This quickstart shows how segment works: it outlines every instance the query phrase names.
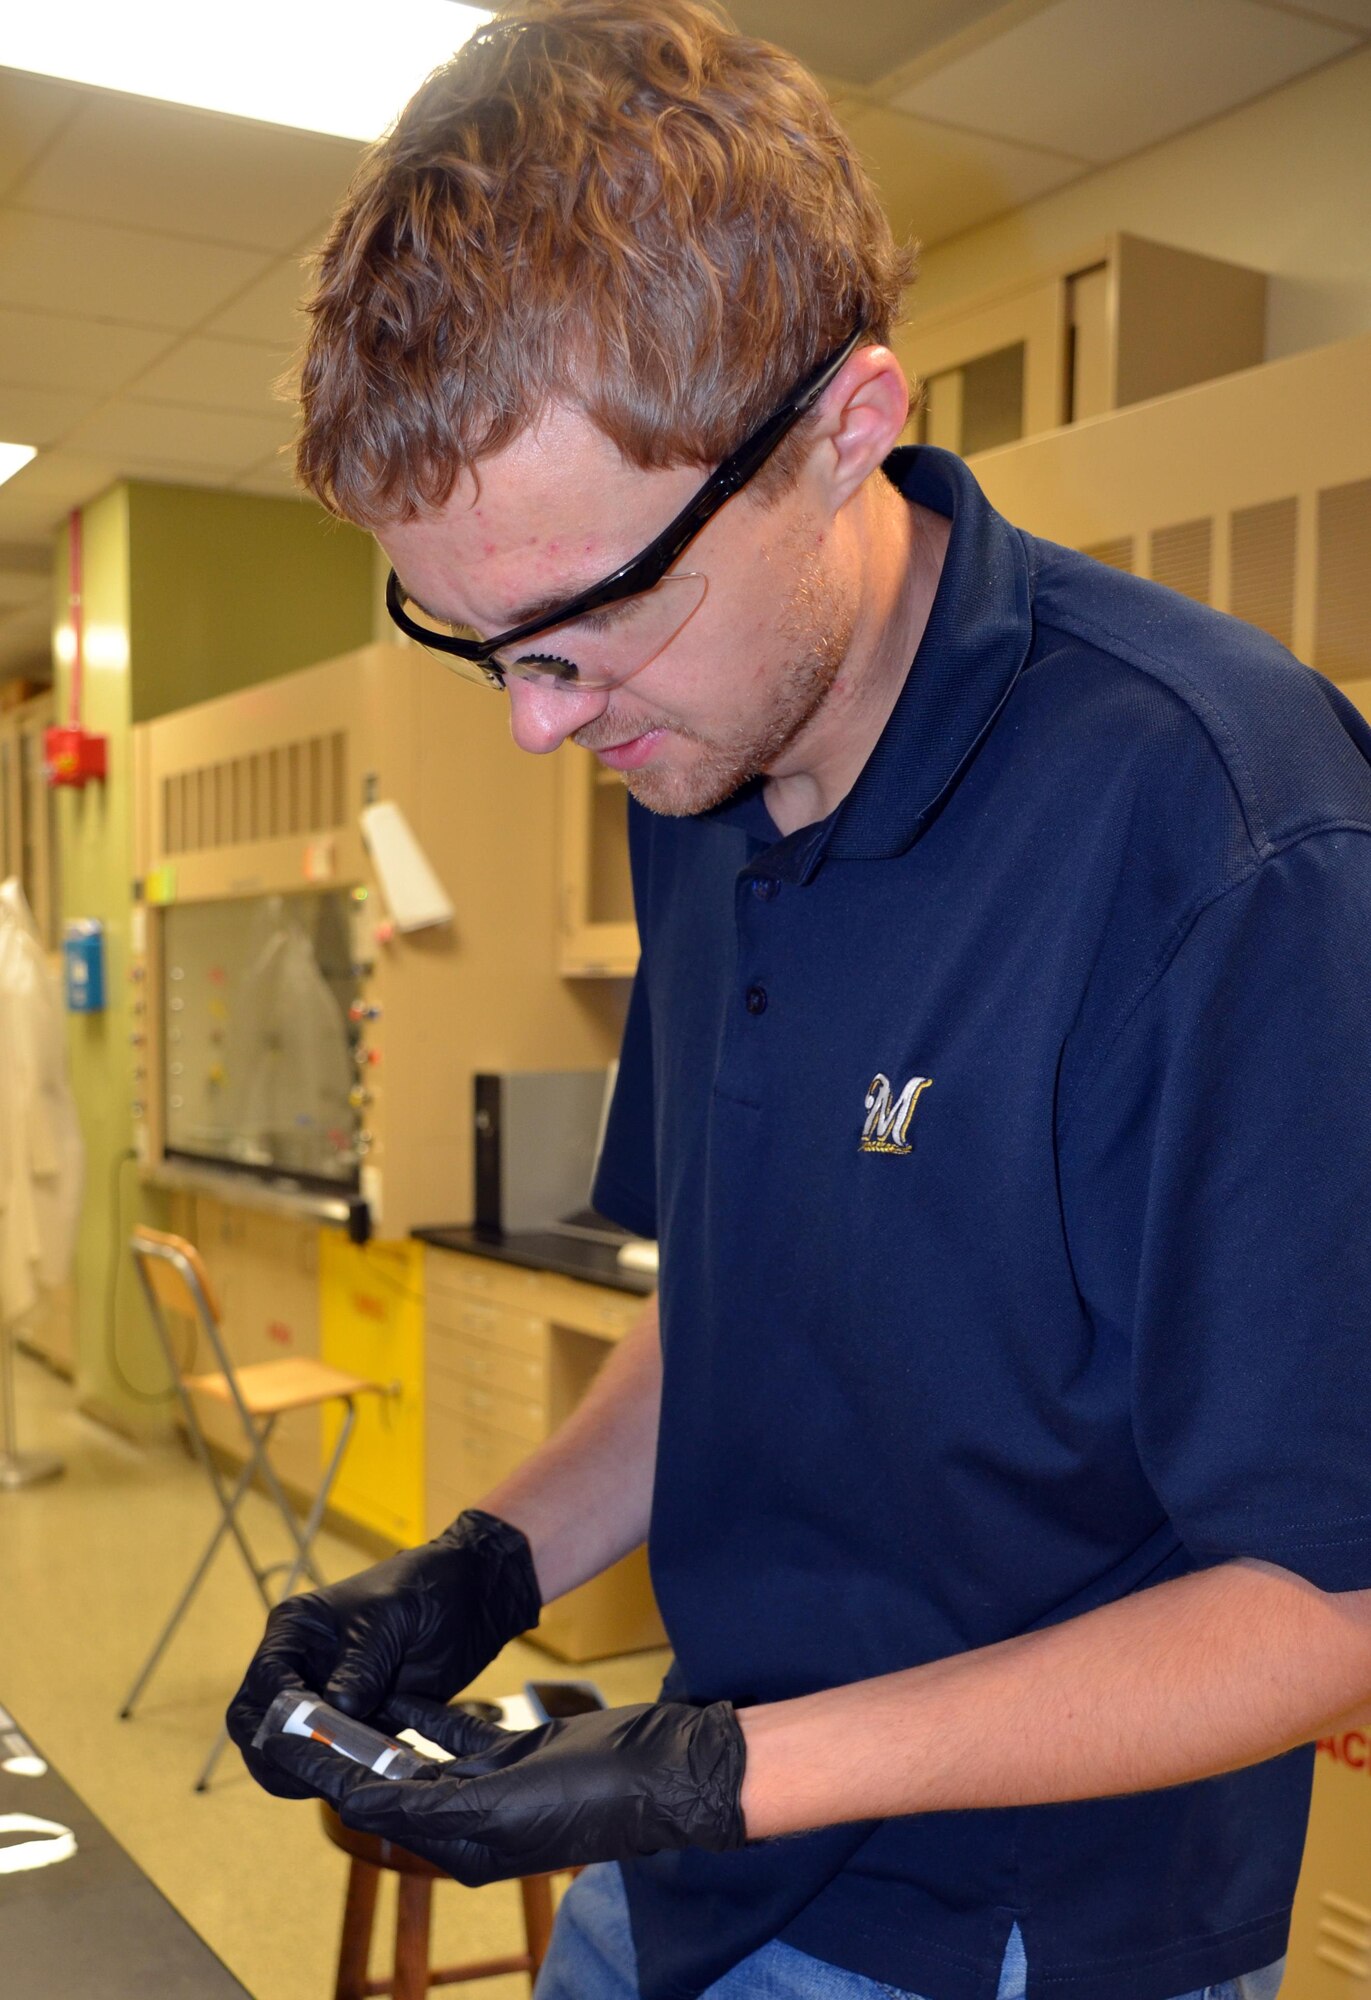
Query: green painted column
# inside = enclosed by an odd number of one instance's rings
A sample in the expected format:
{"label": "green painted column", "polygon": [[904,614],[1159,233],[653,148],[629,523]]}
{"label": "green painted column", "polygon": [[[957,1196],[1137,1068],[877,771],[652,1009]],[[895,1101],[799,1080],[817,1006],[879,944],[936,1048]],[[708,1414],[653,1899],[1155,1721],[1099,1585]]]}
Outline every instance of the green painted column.
{"label": "green painted column", "polygon": [[[162,1418],[166,1400],[141,1400],[165,1382],[165,1374],[142,1329],[125,1339],[138,1317],[122,1243],[140,1212],[140,1188],[132,1160],[132,1023],[128,974],[132,870],[129,494],[120,486],[83,510],[82,540],[85,659],[82,706],[84,727],[108,738],[108,782],[57,792],[62,919],[97,918],[105,925],[106,1007],[102,1013],[67,1016],[69,1060],[85,1145],[86,1180],[74,1274],[75,1342],[78,1393],[84,1405],[127,1428],[142,1429]],[[67,717],[71,674],[67,602],[68,543],[65,529],[58,539],[56,695],[59,719]]]}

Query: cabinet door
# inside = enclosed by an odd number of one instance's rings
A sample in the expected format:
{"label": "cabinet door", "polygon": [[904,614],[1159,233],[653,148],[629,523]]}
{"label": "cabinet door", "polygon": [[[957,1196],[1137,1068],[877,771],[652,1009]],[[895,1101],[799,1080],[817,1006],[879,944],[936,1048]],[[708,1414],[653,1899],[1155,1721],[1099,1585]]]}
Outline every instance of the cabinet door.
{"label": "cabinet door", "polygon": [[559,967],[568,976],[632,976],[639,959],[627,845],[627,793],[616,773],[602,769],[593,758],[572,743],[557,754],[560,791],[560,884]]}
{"label": "cabinet door", "polygon": [[[320,1303],[323,1359],[381,1385],[384,1394],[359,1398],[354,1431],[332,1492],[338,1511],[398,1543],[409,1544],[423,1537],[424,1364],[423,1253],[419,1243],[374,1241],[361,1249],[335,1230],[319,1231]],[[324,1409],[323,1450],[332,1451],[342,1419],[341,1406],[335,1402]]]}

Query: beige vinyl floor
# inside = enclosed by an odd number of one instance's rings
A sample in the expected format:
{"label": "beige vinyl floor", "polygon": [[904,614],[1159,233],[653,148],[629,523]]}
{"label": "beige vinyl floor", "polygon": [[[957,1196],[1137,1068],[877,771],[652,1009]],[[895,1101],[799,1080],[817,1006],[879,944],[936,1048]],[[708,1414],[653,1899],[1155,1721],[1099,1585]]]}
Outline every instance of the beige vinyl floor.
{"label": "beige vinyl floor", "polygon": [[[20,1444],[60,1452],[68,1467],[60,1480],[0,1496],[0,1700],[143,1869],[258,2000],[326,2000],[331,1995],[347,1862],[321,1833],[314,1806],[274,1800],[254,1786],[230,1747],[207,1794],[195,1795],[191,1783],[262,1626],[260,1604],[235,1550],[225,1546],[132,1721],[117,1720],[119,1704],[218,1517],[203,1474],[179,1445],[134,1446],[77,1411],[69,1385],[22,1353],[16,1359]],[[475,1892],[440,1883],[435,1892],[434,1964],[517,1951],[523,1934],[516,1889],[503,1883]],[[612,1702],[651,1698],[667,1656],[649,1653],[556,1672],[589,1672]],[[548,1656],[515,1642],[472,1690],[498,1696],[549,1670]],[[250,1495],[243,1518],[270,1557],[285,1553],[286,1537],[265,1503]],[[327,1534],[317,1547],[324,1574],[339,1577],[370,1560],[359,1548]],[[379,1909],[371,1972],[385,1971],[393,1928],[393,1882],[385,1883]],[[527,2000],[528,1979],[511,1975],[458,1988],[479,2000]]]}

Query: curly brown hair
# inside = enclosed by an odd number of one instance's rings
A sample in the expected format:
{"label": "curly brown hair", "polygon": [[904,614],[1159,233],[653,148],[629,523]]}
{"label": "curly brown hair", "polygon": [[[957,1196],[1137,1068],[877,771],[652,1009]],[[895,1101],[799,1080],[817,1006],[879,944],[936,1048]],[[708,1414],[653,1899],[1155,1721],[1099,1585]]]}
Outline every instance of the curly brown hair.
{"label": "curly brown hair", "polygon": [[[555,401],[581,409],[635,466],[713,465],[856,325],[883,342],[897,320],[914,253],[896,243],[873,186],[814,78],[782,50],[736,33],[721,14],[695,0],[514,0],[419,89],[392,132],[366,154],[322,249],[299,385],[302,419],[295,455],[300,481],[330,509],[368,527],[441,508],[462,471],[505,446]],[[798,461],[794,449],[772,471],[772,491]]]}

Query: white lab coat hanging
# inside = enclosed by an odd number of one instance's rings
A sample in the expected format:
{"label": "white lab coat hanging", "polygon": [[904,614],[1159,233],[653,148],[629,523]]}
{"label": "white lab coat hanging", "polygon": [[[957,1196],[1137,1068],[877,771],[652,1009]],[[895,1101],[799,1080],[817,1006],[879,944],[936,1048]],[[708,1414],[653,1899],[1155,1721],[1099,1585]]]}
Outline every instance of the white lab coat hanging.
{"label": "white lab coat hanging", "polygon": [[14,877],[0,884],[0,1141],[0,1327],[12,1325],[34,1306],[41,1290],[58,1285],[68,1277],[74,1253],[84,1176],[84,1150],[75,1102],[68,1082],[63,1014],[58,986],[45,961],[42,945],[20,884]]}

